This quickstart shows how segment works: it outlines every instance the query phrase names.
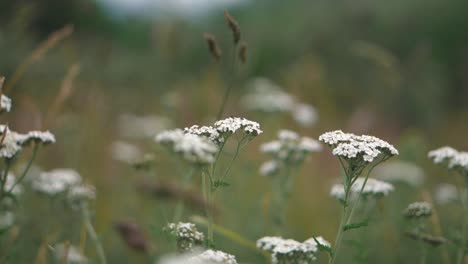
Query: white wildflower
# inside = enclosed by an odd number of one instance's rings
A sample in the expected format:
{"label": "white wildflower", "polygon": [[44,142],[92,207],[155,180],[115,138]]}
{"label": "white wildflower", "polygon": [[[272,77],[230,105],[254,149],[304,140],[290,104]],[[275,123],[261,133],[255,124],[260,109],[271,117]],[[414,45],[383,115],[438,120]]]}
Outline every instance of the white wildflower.
{"label": "white wildflower", "polygon": [[408,205],[408,206],[404,211],[404,215],[408,218],[423,218],[430,217],[432,214],[432,207],[430,203],[424,202],[416,202]]}
{"label": "white wildflower", "polygon": [[162,145],[167,147],[172,151],[181,155],[186,161],[197,164],[208,164],[214,162],[214,155],[218,152],[218,147],[207,138],[201,136],[190,134],[185,134],[181,129],[175,129],[161,132],[156,136],[155,140]]}
{"label": "white wildflower", "polygon": [[295,99],[291,96],[282,90],[283,89],[270,80],[265,78],[260,77],[256,78],[248,83],[249,90],[244,96],[241,100],[241,104],[245,109],[270,113],[281,112],[287,112],[291,111],[294,107],[295,103]]}
{"label": "white wildflower", "polygon": [[442,163],[451,159],[457,155],[458,155],[458,151],[453,148],[448,146],[445,146],[431,151],[428,153],[428,157],[433,160],[434,163],[439,164],[437,163]]}
{"label": "white wildflower", "polygon": [[280,167],[280,166],[276,161],[272,160],[271,160],[263,163],[260,167],[260,174],[264,176],[270,176],[275,174],[279,171]]}
{"label": "white wildflower", "polygon": [[235,256],[229,254],[221,251],[217,250],[208,249],[200,254],[195,256],[190,259],[188,260],[193,262],[195,264],[237,264],[237,262]]}
{"label": "white wildflower", "polygon": [[292,239],[284,239],[281,237],[263,237],[257,241],[257,247],[261,249],[271,253],[272,263],[294,263],[305,264],[310,263],[316,259],[315,254],[318,250],[317,242],[311,242],[311,238],[302,243]]}
{"label": "white wildflower", "polygon": [[[394,188],[392,184],[386,182],[371,178],[368,178],[366,183],[362,192],[362,195],[369,196],[379,197],[386,196],[390,193],[394,191]],[[351,191],[357,194],[360,192],[365,181],[365,177],[361,177],[356,179],[355,183],[351,186]]]}
{"label": "white wildflower", "polygon": [[96,190],[94,186],[92,185],[71,185],[68,191],[67,198],[72,208],[79,209],[82,205],[86,203],[90,200],[94,200],[96,197]]}
{"label": "white wildflower", "polygon": [[347,160],[362,160],[369,163],[374,161],[378,157],[382,155],[389,157],[394,155],[398,155],[398,151],[389,143],[373,136],[365,135],[358,136],[351,133],[344,133],[340,130],[323,133],[319,138],[320,141],[332,147],[332,155],[339,156]]}
{"label": "white wildflower", "polygon": [[317,247],[319,250],[321,246],[322,247],[331,250],[332,248],[331,243],[323,238],[324,237],[320,236],[318,237],[314,237],[307,240],[302,243],[307,243],[312,245],[313,246]]}
{"label": "white wildflower", "polygon": [[214,123],[214,127],[218,130],[219,133],[226,133],[231,134],[235,133],[239,130],[242,129],[245,134],[253,136],[256,136],[264,132],[260,129],[260,127],[259,123],[252,121],[249,120],[245,118],[234,117],[230,117],[222,120],[220,120]]}
{"label": "white wildflower", "polygon": [[338,200],[344,202],[345,200],[345,193],[344,186],[341,184],[335,184],[331,187],[330,192],[330,196],[337,199]]}
{"label": "white wildflower", "polygon": [[468,171],[468,152],[459,152],[454,156],[452,157],[449,163],[449,168],[454,169],[460,169]]}
{"label": "white wildflower", "polygon": [[184,132],[188,134],[192,134],[200,136],[204,136],[208,138],[213,142],[217,144],[219,144],[223,143],[225,139],[221,135],[216,128],[209,126],[203,126],[201,127],[197,125],[194,125],[190,127],[184,128]]}
{"label": "white wildflower", "polygon": [[4,138],[0,146],[0,158],[5,158],[10,159],[16,156],[22,149],[21,144],[23,141],[25,137],[25,135],[12,131],[6,126],[4,125],[0,125],[0,138]]}
{"label": "white wildflower", "polygon": [[457,188],[455,185],[446,183],[442,183],[442,184],[437,185],[435,189],[434,199],[437,203],[442,205],[451,203],[459,200],[459,196]]}
{"label": "white wildflower", "polygon": [[65,263],[70,264],[82,264],[89,263],[87,258],[82,254],[78,248],[72,245],[66,245],[62,243],[55,246],[53,251],[55,258],[58,262],[62,263],[62,261],[66,259]]}
{"label": "white wildflower", "polygon": [[0,213],[0,231],[2,231],[7,229],[13,225],[15,221],[15,216],[13,212],[9,211],[4,211]]}
{"label": "white wildflower", "polygon": [[314,152],[317,152],[321,150],[321,146],[319,142],[313,139],[306,137],[301,137],[296,133],[292,131],[286,130],[280,130],[278,133],[278,140],[274,140],[261,145],[260,150],[264,153],[271,155],[276,161],[289,162],[301,162],[309,155]]}
{"label": "white wildflower", "polygon": [[23,192],[23,188],[20,184],[16,184],[17,179],[13,173],[9,172],[7,175],[4,187],[5,192],[6,191],[10,191],[11,189],[11,193],[16,196],[21,194]]}
{"label": "white wildflower", "polygon": [[56,142],[55,137],[50,131],[29,131],[27,134],[23,135],[23,139],[19,141],[20,145],[27,145],[33,142],[37,144],[41,143],[41,144],[45,145],[52,144]]}
{"label": "white wildflower", "polygon": [[0,112],[10,112],[11,110],[12,104],[12,100],[8,97],[2,94],[1,96],[0,103]]}
{"label": "white wildflower", "polygon": [[306,104],[298,104],[296,105],[295,105],[292,111],[292,116],[295,121],[301,125],[305,127],[309,127],[316,123],[318,116],[316,109],[310,105]]}
{"label": "white wildflower", "polygon": [[121,136],[128,138],[151,138],[156,134],[164,130],[169,129],[172,125],[170,119],[164,117],[152,115],[142,116],[138,116],[131,114],[122,114],[118,120],[118,129]]}
{"label": "white wildflower", "polygon": [[[379,197],[387,196],[389,193],[394,191],[394,187],[389,183],[378,180],[372,178],[368,178],[363,190],[362,191],[362,195],[368,197],[381,198]],[[345,201],[345,192],[343,184],[336,184],[332,186],[330,191],[330,195],[340,201]],[[365,180],[365,178],[361,177],[357,178],[353,185],[351,186],[350,191],[352,196],[355,197],[360,193]]]}
{"label": "white wildflower", "polygon": [[116,141],[112,143],[111,147],[111,151],[113,159],[114,159],[121,162],[129,164],[133,164],[136,161],[141,159],[143,155],[143,154],[140,149],[136,146],[132,144],[126,142],[120,141]]}
{"label": "white wildflower", "polygon": [[177,244],[178,249],[182,251],[191,251],[194,247],[202,245],[203,241],[204,241],[204,237],[203,233],[199,232],[194,223],[186,223],[180,222],[178,223],[169,223],[165,228],[169,233],[175,237]]}
{"label": "white wildflower", "polygon": [[81,177],[77,171],[70,169],[55,169],[48,172],[43,172],[36,178],[32,180],[32,188],[37,191],[43,193],[50,195],[55,195],[66,191],[72,186],[79,184],[81,181]]}
{"label": "white wildflower", "polygon": [[375,170],[375,174],[378,179],[389,182],[399,182],[407,184],[416,187],[422,185],[425,179],[425,175],[423,169],[415,164],[405,161],[391,161],[380,166]]}

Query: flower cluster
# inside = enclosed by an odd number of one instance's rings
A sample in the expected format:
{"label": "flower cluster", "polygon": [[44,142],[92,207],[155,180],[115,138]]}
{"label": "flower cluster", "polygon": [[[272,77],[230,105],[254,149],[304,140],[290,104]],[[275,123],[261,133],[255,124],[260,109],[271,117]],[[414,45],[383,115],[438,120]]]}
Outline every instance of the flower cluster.
{"label": "flower cluster", "polygon": [[79,173],[74,170],[70,169],[56,169],[46,172],[41,172],[37,178],[32,179],[32,188],[38,192],[53,196],[66,191],[71,187],[77,185],[81,184],[81,177]]}
{"label": "flower cluster", "polygon": [[434,163],[439,164],[444,164],[448,169],[452,169],[460,172],[466,176],[468,180],[468,152],[462,151],[458,151],[451,147],[446,146],[438,149],[433,150],[428,153],[428,157],[433,160]]}
{"label": "flower cluster", "polygon": [[[362,188],[362,196],[367,197],[379,198],[385,196],[394,191],[394,187],[392,184],[382,181],[371,178],[368,178],[363,190],[362,187],[365,182],[365,178],[361,177],[355,180],[354,184],[350,187],[351,195],[355,196],[360,194]],[[340,201],[345,201],[345,192],[343,184],[336,184],[332,186],[330,191],[330,195]]]}
{"label": "flower cluster", "polygon": [[403,213],[405,217],[412,219],[417,219],[430,217],[432,214],[432,207],[430,203],[424,202],[415,202],[410,204],[409,204]]}
{"label": "flower cluster", "polygon": [[122,114],[118,120],[118,129],[121,136],[128,138],[142,138],[144,139],[153,137],[155,134],[167,129],[171,128],[172,123],[169,119],[165,117],[149,115],[147,116],[138,116],[131,114]]}
{"label": "flower cluster", "polygon": [[165,256],[160,259],[158,263],[161,264],[237,264],[235,256],[229,254],[218,250],[207,249],[209,250],[202,251],[204,252],[199,251],[174,255]]}
{"label": "flower cluster", "polygon": [[301,137],[295,132],[287,130],[280,130],[278,133],[278,139],[264,144],[260,147],[261,152],[265,153],[271,156],[273,159],[262,164],[259,172],[263,175],[272,175],[279,171],[284,166],[292,164],[296,165],[302,163],[309,154],[320,151],[322,148],[319,142],[311,138],[305,137]]}
{"label": "flower cluster", "polygon": [[425,176],[424,172],[422,168],[410,162],[402,161],[392,161],[382,165],[376,169],[375,174],[378,179],[389,182],[395,182],[404,183],[408,185],[416,187],[422,185],[423,181],[424,183]]}
{"label": "flower cluster", "polygon": [[0,150],[0,158],[4,158],[11,159],[15,157],[22,149],[22,147],[26,146],[33,142],[37,144],[47,145],[55,142],[55,138],[53,134],[48,131],[43,132],[41,131],[31,131],[25,134],[18,133],[10,130],[6,125],[0,125],[0,136],[3,140],[1,141]]}
{"label": "flower cluster", "polygon": [[298,102],[294,97],[283,91],[283,89],[270,80],[265,78],[256,78],[249,82],[249,92],[241,99],[241,103],[244,108],[249,110],[258,111],[269,113],[286,112],[290,113],[295,121],[303,126],[308,127],[316,123],[318,117],[316,109],[310,105]]}
{"label": "flower cluster", "polygon": [[190,127],[186,127],[183,131],[187,134],[191,134],[206,137],[215,144],[220,145],[226,142],[227,138],[241,129],[245,136],[254,137],[264,132],[260,129],[260,125],[256,122],[244,118],[234,117],[230,117],[225,119],[216,121],[212,126],[202,126],[194,125]]}
{"label": "flower cluster", "polygon": [[175,153],[180,155],[187,161],[194,164],[204,165],[212,163],[218,150],[218,147],[206,137],[196,135],[192,134],[188,134],[184,133],[181,129],[177,129],[173,130],[168,130],[157,134],[155,138],[156,142],[166,147]]}
{"label": "flower cluster", "polygon": [[12,102],[10,98],[2,94],[0,100],[0,113],[3,112],[10,112],[11,110]]}
{"label": "flower cluster", "polygon": [[121,162],[129,164],[132,164],[139,160],[143,157],[143,154],[141,150],[136,146],[132,144],[122,141],[116,141],[112,143],[111,148],[111,152],[113,159],[114,159]]}
{"label": "flower cluster", "polygon": [[316,259],[316,253],[322,248],[326,248],[330,249],[331,247],[330,243],[321,237],[311,238],[303,242],[302,243],[292,239],[285,239],[281,237],[269,237],[267,236],[257,240],[257,247],[270,253],[272,258],[272,263],[293,263],[306,264],[310,263]]}
{"label": "flower cluster", "polygon": [[199,246],[203,243],[204,239],[203,233],[199,232],[196,227],[194,223],[184,223],[181,222],[177,223],[169,223],[165,228],[171,235],[175,237],[177,244],[178,249],[181,251],[191,251],[195,246]]}
{"label": "flower cluster", "polygon": [[259,123],[249,120],[245,118],[233,117],[228,117],[228,118],[214,122],[214,127],[219,133],[224,134],[235,134],[238,130],[242,130],[244,134],[252,136],[257,136],[264,132],[260,128]]}
{"label": "flower cluster", "polygon": [[37,176],[30,179],[32,189],[36,191],[50,196],[54,196],[62,194],[66,194],[67,199],[73,209],[78,209],[90,200],[94,200],[96,197],[96,191],[94,186],[82,183],[82,178],[80,174],[74,170],[70,169],[55,169],[47,172],[40,172]]}
{"label": "flower cluster", "polygon": [[443,183],[438,185],[437,184],[434,195],[434,200],[439,204],[446,204],[460,200],[457,188],[454,184]]}
{"label": "flower cluster", "polygon": [[396,148],[387,142],[375,137],[367,135],[361,135],[361,136],[350,133],[345,133],[340,130],[330,132],[326,132],[319,137],[319,140],[332,148],[332,154],[348,161],[356,161],[370,163],[374,161],[378,157],[382,155],[384,159],[399,154]]}
{"label": "flower cluster", "polygon": [[434,163],[438,164],[446,162],[458,155],[458,151],[453,148],[448,146],[446,146],[433,150],[428,153],[428,157],[433,160]]}
{"label": "flower cluster", "polygon": [[[72,245],[67,245],[63,243],[54,246],[54,256],[58,264],[59,263],[81,264],[85,264],[89,263],[88,259],[80,252],[80,249]],[[66,262],[63,261],[66,260]]]}
{"label": "flower cluster", "polygon": [[197,264],[237,264],[236,258],[232,255],[218,250],[214,250],[208,249],[200,254],[195,256],[191,258],[192,263]]}

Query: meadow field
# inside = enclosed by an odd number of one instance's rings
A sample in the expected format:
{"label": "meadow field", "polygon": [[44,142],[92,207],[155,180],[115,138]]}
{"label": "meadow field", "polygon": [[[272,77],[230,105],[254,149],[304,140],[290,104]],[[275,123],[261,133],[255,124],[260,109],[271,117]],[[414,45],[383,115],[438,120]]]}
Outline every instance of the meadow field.
{"label": "meadow field", "polygon": [[[47,0],[39,1],[0,1],[0,264],[93,263],[101,264],[140,263],[168,264],[263,263],[294,264],[323,263],[419,263],[468,264],[468,32],[467,2],[458,0],[337,1],[304,0],[282,1],[175,1],[164,7],[152,6],[125,13],[109,7],[126,1]],[[183,9],[173,10],[175,3],[184,4]],[[166,1],[135,1],[159,3]]]}

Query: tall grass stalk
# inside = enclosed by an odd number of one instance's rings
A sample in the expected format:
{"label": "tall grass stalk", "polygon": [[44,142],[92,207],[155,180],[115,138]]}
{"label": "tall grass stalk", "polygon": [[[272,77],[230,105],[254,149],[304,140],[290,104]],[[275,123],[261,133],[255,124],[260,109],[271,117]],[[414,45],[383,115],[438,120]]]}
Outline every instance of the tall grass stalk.
{"label": "tall grass stalk", "polygon": [[107,264],[107,262],[104,249],[103,248],[99,238],[92,224],[91,220],[91,216],[87,205],[83,205],[81,209],[83,221],[89,236],[91,239],[95,247],[96,253],[98,257],[99,261],[100,264]]}

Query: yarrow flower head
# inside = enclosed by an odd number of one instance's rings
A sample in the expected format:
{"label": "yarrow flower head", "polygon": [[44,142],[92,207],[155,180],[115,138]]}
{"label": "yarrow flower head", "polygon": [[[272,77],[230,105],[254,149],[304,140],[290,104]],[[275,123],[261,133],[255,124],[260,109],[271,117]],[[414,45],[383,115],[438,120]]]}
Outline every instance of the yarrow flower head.
{"label": "yarrow flower head", "polygon": [[203,126],[193,125],[193,126],[185,128],[184,127],[184,132],[188,134],[192,134],[202,136],[204,136],[208,138],[213,142],[217,144],[222,144],[225,140],[225,138],[221,136],[221,135],[216,128],[209,126]]}
{"label": "yarrow flower head", "polygon": [[316,109],[310,105],[306,104],[297,104],[292,111],[292,116],[295,121],[301,125],[305,127],[309,127],[316,123],[318,118],[318,115]]}
{"label": "yarrow flower head", "polygon": [[404,211],[403,213],[405,217],[412,219],[429,218],[432,214],[432,206],[430,203],[424,202],[416,202],[408,205],[408,206]]}
{"label": "yarrow flower head", "polygon": [[169,223],[164,229],[169,232],[176,240],[177,244],[177,248],[181,251],[191,251],[194,247],[202,245],[203,241],[204,241],[204,237],[203,233],[199,232],[194,223],[186,223],[180,222],[178,223]]}
{"label": "yarrow flower head", "polygon": [[260,170],[262,175],[272,175],[282,167],[290,163],[299,164],[303,162],[311,153],[321,151],[322,148],[319,142],[311,138],[305,137],[301,137],[295,132],[287,130],[280,130],[278,133],[278,139],[264,144],[260,147],[261,152],[265,153],[271,156],[273,159],[263,164]]}
{"label": "yarrow flower head", "polygon": [[80,184],[82,179],[79,173],[74,170],[70,169],[55,169],[48,172],[41,172],[37,178],[32,179],[32,188],[38,192],[53,196],[66,191],[71,187]]}
{"label": "yarrow flower head", "polygon": [[260,111],[269,113],[286,112],[291,111],[294,107],[295,103],[295,99],[290,95],[282,90],[283,89],[270,80],[266,78],[259,77],[254,79],[248,83],[249,89],[245,96],[241,99],[241,103],[244,108],[249,110]]}
{"label": "yarrow flower head", "polygon": [[19,184],[17,182],[18,179],[17,178],[13,173],[9,172],[6,177],[6,179],[3,189],[4,187],[4,191],[7,191],[16,196],[20,195],[23,191],[23,187]]}
{"label": "yarrow flower head", "polygon": [[[360,194],[362,188],[362,194],[365,198],[366,197],[380,198],[386,196],[395,190],[392,184],[372,178],[368,178],[366,184],[363,189],[362,187],[365,181],[365,177],[361,177],[356,179],[354,183],[350,189],[352,197],[355,197]],[[345,192],[343,184],[336,184],[332,186],[330,192],[330,196],[334,197],[340,201],[344,202],[345,198]]]}
{"label": "yarrow flower head", "polygon": [[389,182],[402,183],[412,186],[416,187],[421,185],[424,181],[425,175],[423,169],[415,164],[405,161],[392,161],[381,165],[381,166],[376,169],[375,174],[378,179]]}
{"label": "yarrow flower head", "polygon": [[10,112],[11,110],[12,104],[12,100],[8,97],[2,94],[1,96],[0,103],[0,113],[3,112]]}
{"label": "yarrow flower head", "polygon": [[327,132],[323,134],[318,139],[332,148],[332,154],[348,161],[363,161],[369,163],[373,162],[377,157],[381,156],[385,159],[399,154],[396,148],[387,142],[375,137],[367,135],[363,135],[359,136],[351,133],[345,133],[338,129],[337,131]]}
{"label": "yarrow flower head", "polygon": [[84,205],[89,201],[91,200],[95,200],[96,198],[96,190],[94,186],[90,185],[81,184],[79,185],[73,185],[69,188],[67,196],[69,202],[72,208],[77,209],[81,208]]}
{"label": "yarrow flower head", "polygon": [[144,139],[153,137],[155,134],[172,127],[172,123],[170,119],[162,116],[149,115],[145,116],[139,116],[131,114],[122,114],[118,120],[118,129],[121,136],[128,138],[140,138]]}
{"label": "yarrow flower head", "polygon": [[114,159],[121,162],[129,164],[133,164],[136,161],[140,160],[143,156],[143,154],[141,150],[136,146],[132,144],[122,141],[116,141],[112,143],[111,148],[111,152],[113,159]]}
{"label": "yarrow flower head", "polygon": [[466,176],[468,182],[468,152],[461,151],[457,151],[456,149],[446,146],[435,150],[433,150],[428,153],[428,157],[433,160],[434,164],[443,164],[446,168],[451,169],[457,171]]}
{"label": "yarrow flower head", "polygon": [[302,243],[292,239],[285,239],[281,237],[272,237],[268,236],[257,240],[257,247],[270,253],[272,257],[272,263],[294,263],[305,264],[313,262],[316,258],[316,255],[320,249],[327,249],[331,248],[330,243],[321,237],[311,238],[303,242]]}
{"label": "yarrow flower head", "polygon": [[89,263],[87,258],[80,252],[79,248],[76,247],[72,245],[67,245],[62,243],[57,245],[54,248],[54,254],[56,261],[61,263],[65,260],[67,261],[64,263],[75,264],[85,264]]}
{"label": "yarrow flower head", "polygon": [[237,264],[236,258],[233,255],[217,250],[208,249],[200,254],[193,257],[189,259],[189,263],[198,264]]}
{"label": "yarrow flower head", "polygon": [[438,204],[442,204],[442,205],[451,203],[459,200],[459,196],[457,188],[454,184],[443,183],[438,185],[437,184],[434,195],[434,199]]}
{"label": "yarrow flower head", "polygon": [[180,155],[187,161],[194,164],[205,165],[214,162],[215,155],[218,151],[218,147],[206,137],[196,135],[192,134],[188,134],[184,133],[181,129],[176,129],[174,130],[168,130],[157,134],[155,138],[156,142],[166,147],[170,150]]}
{"label": "yarrow flower head", "polygon": [[51,144],[56,142],[55,136],[49,131],[30,131],[23,137],[25,138],[21,141],[21,145],[27,145],[33,142],[33,143],[46,145]]}
{"label": "yarrow flower head", "polygon": [[453,148],[448,146],[445,146],[431,151],[428,153],[428,157],[433,160],[434,163],[438,164],[443,163],[450,160],[456,156],[458,155],[458,151]]}
{"label": "yarrow flower head", "polygon": [[28,145],[32,142],[39,144],[47,145],[55,142],[55,138],[53,134],[48,131],[43,132],[39,131],[31,131],[26,134],[17,133],[11,130],[5,125],[0,125],[0,136],[1,140],[0,149],[0,158],[4,158],[11,159],[21,152],[22,148],[23,147]]}
{"label": "yarrow flower head", "polygon": [[231,117],[218,121],[214,123],[214,127],[219,133],[224,134],[235,134],[238,130],[242,130],[244,134],[251,136],[257,136],[264,132],[260,128],[259,123],[249,120],[245,118],[234,117]]}
{"label": "yarrow flower head", "polygon": [[272,81],[266,78],[258,77],[248,83],[249,91],[242,97],[241,102],[242,106],[247,110],[258,111],[268,113],[273,113],[286,112],[291,114],[293,119],[301,126],[308,127],[316,123],[318,117],[316,109],[313,106],[299,102],[298,100],[289,94],[283,91],[283,89]]}

